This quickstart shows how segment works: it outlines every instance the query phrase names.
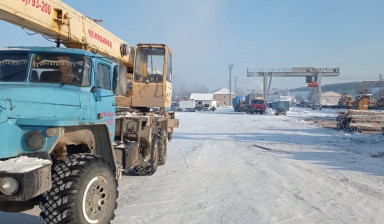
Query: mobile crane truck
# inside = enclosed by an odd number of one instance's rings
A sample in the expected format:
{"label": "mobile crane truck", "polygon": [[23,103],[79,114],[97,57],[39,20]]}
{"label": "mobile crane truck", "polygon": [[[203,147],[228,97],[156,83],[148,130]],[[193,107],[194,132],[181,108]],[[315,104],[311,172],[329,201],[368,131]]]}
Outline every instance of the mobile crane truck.
{"label": "mobile crane truck", "polygon": [[[138,44],[135,48],[128,44],[79,12],[59,0],[0,0],[0,19],[41,34],[56,41],[57,47],[9,47],[0,50],[0,210],[14,212],[27,210],[38,204],[41,209],[41,220],[45,223],[108,223],[113,219],[118,197],[117,182],[123,171],[129,171],[141,175],[150,175],[156,172],[158,165],[162,165],[166,162],[167,152],[167,142],[172,139],[173,128],[178,127],[178,121],[172,112],[166,112],[165,108],[171,107],[172,85],[172,52],[165,44]],[[58,48],[62,44],[68,48]]]}

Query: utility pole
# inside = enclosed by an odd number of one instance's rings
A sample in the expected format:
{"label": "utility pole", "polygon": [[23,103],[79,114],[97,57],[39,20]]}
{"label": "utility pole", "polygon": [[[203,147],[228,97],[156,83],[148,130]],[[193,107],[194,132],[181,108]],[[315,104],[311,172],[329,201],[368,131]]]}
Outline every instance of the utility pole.
{"label": "utility pole", "polygon": [[232,106],[231,91],[231,73],[233,66],[233,64],[229,64],[228,66],[229,70],[229,105]]}
{"label": "utility pole", "polygon": [[239,77],[235,77],[235,95],[237,95],[237,78]]}

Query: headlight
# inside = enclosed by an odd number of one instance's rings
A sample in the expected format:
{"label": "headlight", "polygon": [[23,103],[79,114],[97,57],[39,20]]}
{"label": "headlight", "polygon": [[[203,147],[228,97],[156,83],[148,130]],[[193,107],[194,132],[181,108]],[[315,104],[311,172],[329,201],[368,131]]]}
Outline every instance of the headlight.
{"label": "headlight", "polygon": [[32,131],[28,133],[26,137],[26,144],[28,148],[35,151],[40,149],[44,146],[45,142],[45,138],[43,134],[39,131]]}
{"label": "headlight", "polygon": [[19,182],[15,178],[11,177],[0,178],[0,189],[1,193],[5,194],[6,195],[15,195],[19,190]]}
{"label": "headlight", "polygon": [[52,137],[55,136],[59,133],[60,129],[61,128],[49,128],[46,130],[46,134],[48,137]]}

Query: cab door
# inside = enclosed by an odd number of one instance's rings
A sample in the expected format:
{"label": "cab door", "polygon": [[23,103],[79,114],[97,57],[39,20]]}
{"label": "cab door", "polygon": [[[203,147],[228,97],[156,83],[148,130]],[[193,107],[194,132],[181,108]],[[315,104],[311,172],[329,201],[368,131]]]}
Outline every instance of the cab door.
{"label": "cab door", "polygon": [[96,64],[95,84],[96,90],[95,94],[96,104],[97,119],[104,123],[106,123],[109,127],[110,136],[112,140],[114,139],[115,123],[115,110],[116,106],[115,97],[113,91],[113,87],[112,76],[113,74],[112,69],[112,65],[99,60]]}

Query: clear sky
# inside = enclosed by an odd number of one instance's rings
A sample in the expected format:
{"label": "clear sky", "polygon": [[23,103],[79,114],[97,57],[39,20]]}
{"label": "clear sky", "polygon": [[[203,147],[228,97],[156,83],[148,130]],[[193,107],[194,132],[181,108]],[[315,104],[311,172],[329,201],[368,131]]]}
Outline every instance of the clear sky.
{"label": "clear sky", "polygon": [[[211,90],[228,86],[228,64],[233,63],[233,76],[238,78],[239,88],[253,88],[262,79],[246,78],[246,68],[281,68],[299,66],[328,67],[341,67],[341,76],[337,78],[329,78],[323,83],[344,82],[363,80],[377,80],[379,73],[384,73],[384,0],[378,0],[123,0],[104,1],[96,0],[65,0],[66,3],[90,17],[103,20],[103,26],[133,45],[142,42],[167,43],[174,52],[174,74],[176,83],[200,83],[205,85]],[[16,26],[0,22],[1,46],[40,45],[53,45],[40,36],[30,36]],[[273,83],[273,87],[288,88],[305,86],[305,78],[276,78]]]}

